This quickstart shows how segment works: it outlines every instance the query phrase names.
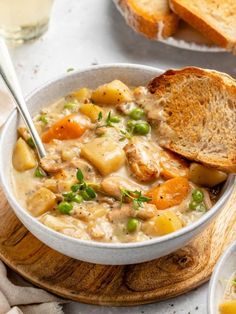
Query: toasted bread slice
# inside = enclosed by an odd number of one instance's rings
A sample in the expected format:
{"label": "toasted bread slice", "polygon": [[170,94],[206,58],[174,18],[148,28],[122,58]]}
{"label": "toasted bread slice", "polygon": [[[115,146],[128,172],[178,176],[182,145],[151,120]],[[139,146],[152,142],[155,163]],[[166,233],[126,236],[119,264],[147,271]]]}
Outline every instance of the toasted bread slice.
{"label": "toasted bread slice", "polygon": [[177,15],[170,11],[168,0],[114,0],[117,7],[125,19],[127,24],[137,32],[142,34],[150,39],[157,40],[169,37],[176,32],[178,25],[178,21],[179,19]]}
{"label": "toasted bread slice", "polygon": [[205,36],[220,46],[230,51],[236,52],[236,1],[234,0],[170,0],[170,5],[173,11],[180,16],[180,17],[199,31]]}
{"label": "toasted bread slice", "polygon": [[191,67],[178,70],[169,70],[160,76],[155,78],[149,83],[148,88],[157,106],[161,106],[162,114],[159,123],[158,131],[160,143],[163,147],[167,148],[187,158],[229,172],[236,172],[236,81],[226,74],[214,71]]}

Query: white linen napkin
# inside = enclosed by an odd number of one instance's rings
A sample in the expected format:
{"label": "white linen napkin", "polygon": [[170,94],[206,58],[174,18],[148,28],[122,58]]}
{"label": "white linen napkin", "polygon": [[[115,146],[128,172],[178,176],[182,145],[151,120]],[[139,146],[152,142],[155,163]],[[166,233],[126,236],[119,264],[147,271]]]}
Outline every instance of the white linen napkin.
{"label": "white linen napkin", "polygon": [[65,301],[41,289],[36,288],[27,283],[19,276],[12,272],[11,275],[11,280],[7,275],[7,271],[5,266],[0,260],[0,314],[60,314],[64,313],[60,304],[61,303],[65,303]]}
{"label": "white linen napkin", "polygon": [[[10,280],[7,275],[7,271],[5,266],[0,260],[0,314],[62,314],[63,312],[62,308],[60,304],[65,302],[65,301],[54,296],[41,289],[36,288],[27,283],[20,277],[16,274],[10,271],[9,271],[12,275]],[[0,132],[2,127],[15,105],[8,92],[7,89],[0,78]]]}

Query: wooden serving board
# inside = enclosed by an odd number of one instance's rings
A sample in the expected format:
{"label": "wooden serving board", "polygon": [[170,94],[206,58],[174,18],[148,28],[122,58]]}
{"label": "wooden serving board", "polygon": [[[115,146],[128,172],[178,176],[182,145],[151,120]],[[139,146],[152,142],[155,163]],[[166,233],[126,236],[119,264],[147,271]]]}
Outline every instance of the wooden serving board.
{"label": "wooden serving board", "polygon": [[0,189],[0,258],[12,269],[34,284],[58,295],[66,298],[86,303],[103,305],[124,306],[143,304],[165,299],[182,294],[198,286],[209,279],[214,266],[226,246],[236,238],[236,189],[227,204],[214,223],[196,239],[185,247],[169,255],[153,261],[140,264],[124,266],[109,266],[97,265],[79,261],[65,256],[49,248],[34,237],[22,224],[14,214]]}

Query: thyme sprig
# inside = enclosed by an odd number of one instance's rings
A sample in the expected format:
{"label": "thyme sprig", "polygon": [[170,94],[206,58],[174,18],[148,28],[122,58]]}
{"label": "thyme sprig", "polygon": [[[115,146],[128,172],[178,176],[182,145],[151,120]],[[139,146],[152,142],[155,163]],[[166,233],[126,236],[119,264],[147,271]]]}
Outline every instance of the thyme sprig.
{"label": "thyme sprig", "polygon": [[143,207],[143,203],[148,202],[152,199],[151,198],[144,196],[141,191],[136,190],[132,191],[122,188],[120,188],[121,194],[121,205],[123,204],[124,200],[126,197],[131,200],[132,200],[134,209],[138,209],[141,207]]}
{"label": "thyme sprig", "polygon": [[[112,124],[115,123],[119,123],[120,121],[120,117],[115,115],[111,115],[111,111],[110,110],[105,120],[105,124],[97,126],[100,127],[116,127]],[[103,117],[102,112],[99,112],[97,120],[98,123],[102,121]]]}
{"label": "thyme sprig", "polygon": [[97,121],[100,122],[102,120],[103,116],[102,112],[100,111],[98,115]]}
{"label": "thyme sprig", "polygon": [[89,183],[85,182],[83,173],[82,173],[81,169],[78,169],[76,175],[78,181],[79,182],[71,186],[71,191],[75,193],[78,192],[79,192],[82,197],[86,200],[92,199],[96,197],[96,194],[94,190],[90,185]]}

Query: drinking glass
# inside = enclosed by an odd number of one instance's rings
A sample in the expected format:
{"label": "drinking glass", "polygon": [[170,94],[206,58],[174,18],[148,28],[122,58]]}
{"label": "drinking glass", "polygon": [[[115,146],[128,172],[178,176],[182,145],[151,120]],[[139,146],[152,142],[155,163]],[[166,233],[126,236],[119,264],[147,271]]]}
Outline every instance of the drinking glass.
{"label": "drinking glass", "polygon": [[0,0],[0,34],[6,39],[15,42],[22,42],[36,38],[43,34],[48,28],[49,21],[53,0]]}

